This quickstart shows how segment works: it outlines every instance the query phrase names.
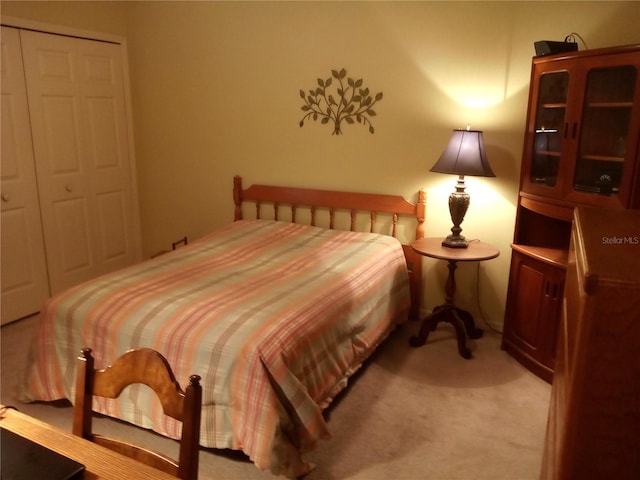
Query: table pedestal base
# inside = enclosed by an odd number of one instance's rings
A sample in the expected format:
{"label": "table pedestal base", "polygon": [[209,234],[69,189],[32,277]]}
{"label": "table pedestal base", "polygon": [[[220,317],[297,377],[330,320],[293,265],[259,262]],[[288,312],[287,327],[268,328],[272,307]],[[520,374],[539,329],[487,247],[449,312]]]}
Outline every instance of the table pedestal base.
{"label": "table pedestal base", "polygon": [[430,332],[436,329],[438,323],[443,322],[450,323],[455,328],[459,354],[466,359],[471,359],[471,352],[466,345],[466,338],[476,339],[482,337],[483,330],[475,327],[474,319],[470,313],[466,311],[449,304],[445,304],[434,308],[432,313],[424,319],[418,335],[410,337],[410,345],[414,347],[418,347],[425,344]]}

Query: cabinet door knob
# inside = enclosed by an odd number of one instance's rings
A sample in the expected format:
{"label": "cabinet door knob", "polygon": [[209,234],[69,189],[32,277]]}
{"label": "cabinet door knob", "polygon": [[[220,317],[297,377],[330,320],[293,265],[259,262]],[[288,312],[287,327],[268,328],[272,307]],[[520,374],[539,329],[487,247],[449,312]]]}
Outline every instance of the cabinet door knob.
{"label": "cabinet door knob", "polygon": [[73,185],[69,184],[68,183],[65,187],[65,190],[70,193],[71,192],[73,191]]}
{"label": "cabinet door knob", "polygon": [[1,196],[2,201],[5,202],[9,202],[10,198],[10,195],[7,193],[3,193]]}

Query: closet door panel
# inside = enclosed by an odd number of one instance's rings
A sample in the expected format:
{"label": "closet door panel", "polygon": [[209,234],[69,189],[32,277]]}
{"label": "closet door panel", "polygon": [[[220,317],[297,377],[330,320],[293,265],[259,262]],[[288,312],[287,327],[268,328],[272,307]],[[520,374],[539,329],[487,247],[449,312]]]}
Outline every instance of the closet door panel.
{"label": "closet door panel", "polygon": [[[123,79],[119,45],[109,43],[26,31],[21,33],[33,128],[36,165],[39,181],[52,294],[88,279],[130,264],[137,260],[136,251],[132,177],[130,164]],[[119,198],[115,202],[104,199]]]}
{"label": "closet door panel", "polygon": [[122,61],[119,47],[105,42],[83,42],[78,45],[81,65],[81,81],[85,109],[88,140],[91,182],[96,210],[95,243],[100,274],[128,265],[135,260],[134,220],[133,209],[138,207],[133,202],[131,163],[129,156],[128,130],[123,83]]}
{"label": "closet door panel", "polygon": [[56,293],[93,276],[95,269],[91,242],[94,236],[90,229],[89,214],[90,210],[89,179],[84,159],[87,155],[85,125],[83,118],[75,38],[25,31],[21,31],[26,79],[29,96],[29,105],[33,131],[33,140],[49,273],[52,293]]}
{"label": "closet door panel", "polygon": [[101,242],[100,246],[103,257],[106,261],[119,259],[126,254],[127,248],[126,240],[128,235],[123,213],[126,202],[121,192],[116,192],[103,193],[98,196],[97,208],[99,213],[97,217],[100,219],[99,230]]}
{"label": "closet door panel", "polygon": [[58,252],[57,266],[60,270],[59,274],[69,277],[76,275],[80,276],[91,268],[91,235],[89,229],[89,217],[83,196],[73,198],[56,200],[53,206],[53,216],[50,223],[53,223],[55,230],[64,234],[49,240],[55,242],[51,249]]}
{"label": "closet door panel", "polygon": [[49,294],[45,255],[31,138],[31,132],[18,29],[2,27],[1,39],[2,57],[2,95],[0,103],[1,111],[1,226],[1,320],[3,324],[37,312]]}

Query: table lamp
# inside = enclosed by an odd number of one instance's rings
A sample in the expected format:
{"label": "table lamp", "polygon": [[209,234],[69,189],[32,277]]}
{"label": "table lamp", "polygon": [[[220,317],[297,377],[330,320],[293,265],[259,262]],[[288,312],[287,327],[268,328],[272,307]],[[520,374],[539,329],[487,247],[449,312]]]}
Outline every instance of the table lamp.
{"label": "table lamp", "polygon": [[449,197],[449,208],[453,226],[451,230],[452,234],[443,239],[442,246],[456,248],[465,248],[469,245],[464,236],[460,234],[462,230],[460,226],[464,218],[470,202],[470,196],[465,191],[464,175],[495,177],[489,163],[485,151],[482,131],[472,130],[468,126],[466,130],[458,129],[454,130],[449,143],[437,162],[429,171],[435,172],[458,175],[458,180],[454,191]]}

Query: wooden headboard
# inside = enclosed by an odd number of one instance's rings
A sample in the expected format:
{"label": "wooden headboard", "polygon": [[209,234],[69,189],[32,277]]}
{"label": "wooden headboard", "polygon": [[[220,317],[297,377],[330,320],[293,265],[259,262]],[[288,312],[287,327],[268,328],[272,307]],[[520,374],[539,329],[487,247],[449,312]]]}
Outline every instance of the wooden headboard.
{"label": "wooden headboard", "polygon": [[[317,219],[316,213],[322,210],[328,212],[328,228],[335,228],[337,212],[346,212],[349,217],[349,230],[354,231],[359,230],[357,219],[360,213],[367,213],[369,219],[367,223],[370,232],[386,234],[396,237],[400,216],[412,216],[416,219],[415,239],[423,238],[426,207],[426,193],[423,189],[418,192],[418,199],[416,203],[409,202],[399,195],[395,195],[349,192],[253,184],[244,190],[240,176],[234,176],[233,196],[235,205],[234,220],[243,220],[243,203],[255,203],[255,218],[262,218],[264,214],[263,207],[268,208],[272,218],[279,220],[284,218],[298,224],[298,211],[303,208],[309,210],[309,223],[315,226]],[[415,319],[419,318],[422,294],[422,257],[414,252],[408,244],[402,244],[407,263],[411,287],[412,302],[410,318]],[[390,232],[380,231],[378,219],[381,213],[387,218],[391,216]],[[283,208],[287,214],[282,213]]]}

